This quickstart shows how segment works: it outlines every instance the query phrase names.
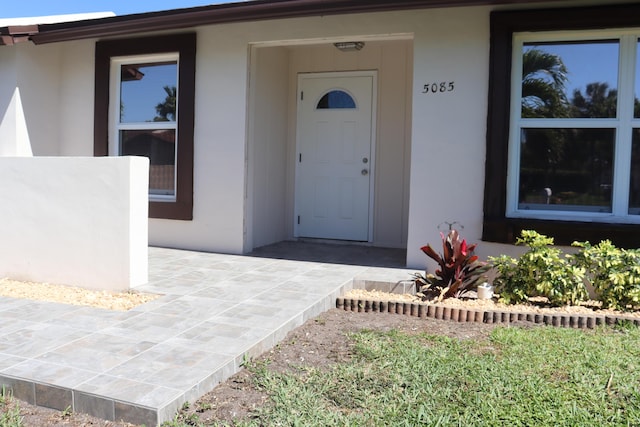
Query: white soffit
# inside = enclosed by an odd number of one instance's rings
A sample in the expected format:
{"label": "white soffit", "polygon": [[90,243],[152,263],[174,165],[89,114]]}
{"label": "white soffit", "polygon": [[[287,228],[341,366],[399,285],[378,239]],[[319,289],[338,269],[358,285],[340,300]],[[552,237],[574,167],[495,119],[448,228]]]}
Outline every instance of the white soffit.
{"label": "white soffit", "polygon": [[70,14],[56,15],[32,17],[10,18],[0,19],[0,27],[17,26],[29,25],[48,24],[96,19],[98,19],[117,16],[112,12],[94,12],[92,13],[86,13]]}
{"label": "white soffit", "polygon": [[337,42],[346,42],[355,40],[367,42],[370,41],[382,41],[405,40],[412,40],[414,37],[414,33],[388,33],[384,34],[342,36],[317,38],[297,39],[290,39],[263,41],[252,41],[250,44],[257,47],[270,47],[293,46],[324,44],[331,44]]}

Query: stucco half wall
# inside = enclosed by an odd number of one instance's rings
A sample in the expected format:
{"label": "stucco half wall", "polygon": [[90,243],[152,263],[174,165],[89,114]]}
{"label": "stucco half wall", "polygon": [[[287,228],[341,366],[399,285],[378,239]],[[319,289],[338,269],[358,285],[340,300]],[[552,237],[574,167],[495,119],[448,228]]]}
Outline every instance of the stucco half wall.
{"label": "stucco half wall", "polygon": [[0,234],[2,241],[0,248],[0,276],[12,279],[78,286],[94,290],[121,291],[146,282],[148,274],[147,214],[149,159],[140,157],[74,157],[0,157],[0,219]]}

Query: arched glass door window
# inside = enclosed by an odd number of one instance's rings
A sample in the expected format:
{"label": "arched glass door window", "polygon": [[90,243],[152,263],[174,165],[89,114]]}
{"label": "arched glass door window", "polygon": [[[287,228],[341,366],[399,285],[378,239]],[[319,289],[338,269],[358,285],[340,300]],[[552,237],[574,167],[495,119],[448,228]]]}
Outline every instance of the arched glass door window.
{"label": "arched glass door window", "polygon": [[344,91],[340,90],[331,90],[321,97],[315,109],[355,109],[356,105],[355,101],[351,95]]}

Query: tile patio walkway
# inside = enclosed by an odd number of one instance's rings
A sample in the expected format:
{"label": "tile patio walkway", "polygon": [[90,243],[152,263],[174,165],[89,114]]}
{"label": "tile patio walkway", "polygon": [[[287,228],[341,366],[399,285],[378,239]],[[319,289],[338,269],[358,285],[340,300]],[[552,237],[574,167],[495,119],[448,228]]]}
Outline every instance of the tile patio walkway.
{"label": "tile patio walkway", "polygon": [[61,304],[0,297],[0,384],[12,389],[14,396],[30,403],[62,410],[68,408],[110,420],[123,420],[152,427],[172,418],[185,401],[193,401],[236,372],[244,357],[254,357],[272,347],[290,331],[307,320],[335,306],[335,298],[352,287],[384,288],[409,277],[410,270],[401,269],[403,251],[371,248],[284,242],[258,250],[250,257],[157,248],[149,248],[149,283],[135,288],[140,291],[162,294],[161,298],[126,312],[119,312]]}

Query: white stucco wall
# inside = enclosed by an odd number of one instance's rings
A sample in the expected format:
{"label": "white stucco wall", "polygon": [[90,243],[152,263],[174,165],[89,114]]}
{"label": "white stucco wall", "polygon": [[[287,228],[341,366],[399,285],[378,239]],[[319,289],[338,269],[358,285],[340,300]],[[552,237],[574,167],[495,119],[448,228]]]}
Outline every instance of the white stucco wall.
{"label": "white stucco wall", "polygon": [[180,221],[153,219],[149,223],[150,243],[155,245],[242,254],[244,245],[245,160],[246,155],[248,56],[248,46],[246,42],[246,35],[241,27],[232,25],[209,27],[198,30],[196,73],[195,123],[194,135],[194,194],[193,221]]}
{"label": "white stucco wall", "polygon": [[[83,146],[87,146],[87,134],[92,140],[93,118],[93,66],[86,60],[93,57],[93,46],[86,43],[74,45],[75,44],[36,46],[29,43],[22,43],[0,49],[0,135],[0,156],[56,156],[69,151],[67,146],[83,140]],[[74,150],[73,155],[92,155],[93,147],[89,146],[90,150]],[[79,101],[80,105],[70,111],[67,110]],[[73,55],[83,55],[82,59],[74,60]],[[83,69],[83,64],[89,65],[91,69]],[[84,45],[84,50],[76,48]]]}
{"label": "white stucco wall", "polygon": [[253,57],[252,70],[254,76],[250,103],[251,109],[249,131],[248,157],[247,220],[247,246],[258,247],[277,242],[290,238],[291,216],[287,207],[287,173],[292,167],[287,156],[287,137],[288,123],[287,118],[289,98],[288,89],[289,77],[288,73],[289,53],[285,47],[271,47],[256,50]]}
{"label": "white stucco wall", "polygon": [[57,135],[60,141],[58,155],[67,156],[93,156],[94,151],[93,142],[94,102],[94,70],[95,40],[84,40],[63,44],[64,48],[59,49],[60,62],[59,97],[62,101],[57,107],[59,111],[59,124]]}
{"label": "white stucco wall", "polygon": [[32,152],[27,130],[18,83],[18,72],[19,68],[18,59],[18,55],[16,49],[0,49],[0,56],[0,99],[0,156],[31,156]]}
{"label": "white stucco wall", "polygon": [[60,151],[60,94],[62,78],[61,71],[60,46],[54,45],[46,48],[26,43],[22,43],[17,45],[0,49],[0,121],[0,155],[22,156],[41,155],[57,155]]}
{"label": "white stucco wall", "polygon": [[[149,220],[150,244],[193,249],[238,253],[249,249],[253,242],[244,235],[254,224],[246,210],[254,190],[247,180],[249,118],[251,110],[249,91],[250,46],[276,46],[332,43],[337,40],[384,40],[396,38],[413,38],[413,82],[407,82],[413,99],[411,121],[411,166],[407,247],[409,265],[416,268],[426,262],[418,247],[439,240],[437,226],[444,221],[457,221],[464,224],[463,234],[470,241],[478,241],[481,235],[484,176],[489,42],[489,7],[452,8],[304,18],[209,26],[195,29],[198,35],[196,81],[194,195],[193,221]],[[34,154],[92,155],[93,149],[93,71],[95,39],[51,45],[29,46],[20,51],[30,56],[17,63],[30,67],[29,81],[42,81],[27,95],[21,92],[25,108],[25,120]],[[428,95],[420,93],[425,83],[455,82],[455,90],[446,94]],[[40,105],[33,102],[38,91],[48,99]],[[15,47],[1,47],[0,55],[7,55]],[[498,252],[503,245],[490,245]],[[0,126],[0,136],[4,128],[4,121]]]}
{"label": "white stucco wall", "polygon": [[58,100],[60,99],[61,83],[66,76],[61,75],[61,56],[60,47],[56,45],[49,48],[24,43],[18,45],[19,63],[18,83],[33,156],[46,156],[57,155],[60,151],[60,109],[61,105]]}
{"label": "white stucco wall", "polygon": [[137,157],[104,158],[22,157],[0,157],[0,234],[2,241],[0,248],[0,276],[14,279],[77,286],[95,290],[121,291],[146,282],[148,274],[147,244],[148,188],[148,159]]}
{"label": "white stucco wall", "polygon": [[[479,242],[482,230],[488,81],[489,57],[489,8],[453,8],[432,11],[429,22],[416,31],[414,45],[414,87],[412,144],[411,185],[407,263],[411,267],[424,265],[426,256],[418,249],[428,243],[439,244],[438,223],[457,221],[463,225],[462,235],[470,242]],[[455,90],[441,94],[421,94],[423,86],[434,82],[454,82]]]}

